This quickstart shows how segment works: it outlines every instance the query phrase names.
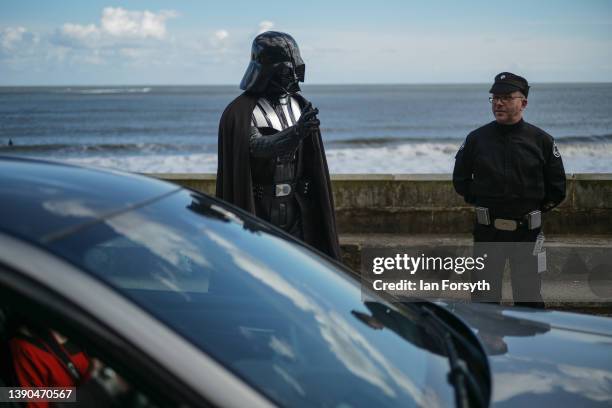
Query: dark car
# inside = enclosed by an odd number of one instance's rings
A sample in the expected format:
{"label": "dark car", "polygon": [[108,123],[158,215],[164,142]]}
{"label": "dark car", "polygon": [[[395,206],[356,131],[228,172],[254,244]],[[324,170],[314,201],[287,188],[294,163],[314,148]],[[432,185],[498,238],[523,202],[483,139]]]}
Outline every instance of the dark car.
{"label": "dark car", "polygon": [[[1,381],[15,387],[14,358],[8,347],[19,323],[53,329],[79,345],[104,368],[89,381],[101,384],[101,398],[116,405],[143,406],[331,406],[335,407],[442,406],[533,405],[553,401],[560,406],[608,405],[612,402],[611,323],[607,319],[548,312],[510,312],[487,305],[438,305],[430,303],[394,303],[363,290],[353,273],[273,227],[217,199],[164,182],[140,176],[24,159],[0,158],[0,287]],[[478,325],[493,318],[504,330],[530,327],[543,342],[514,341],[515,332],[504,332],[505,348],[491,349]],[[559,368],[546,386],[528,387],[524,383],[554,367]],[[90,388],[79,384],[76,395],[80,401],[92,400]],[[577,347],[590,348],[572,356]]]}
{"label": "dark car", "polygon": [[493,375],[493,385],[491,405],[497,407],[581,407],[612,406],[612,319],[608,318],[555,311],[544,311],[537,309],[478,304],[451,304],[447,307],[474,330],[486,350]]}

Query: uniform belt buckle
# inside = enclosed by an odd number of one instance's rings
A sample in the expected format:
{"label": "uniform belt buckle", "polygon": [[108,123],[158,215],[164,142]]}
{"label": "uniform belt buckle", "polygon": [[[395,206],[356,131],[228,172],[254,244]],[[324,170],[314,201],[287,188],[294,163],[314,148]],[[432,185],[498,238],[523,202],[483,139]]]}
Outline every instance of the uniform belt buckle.
{"label": "uniform belt buckle", "polygon": [[514,231],[518,228],[518,224],[516,220],[511,220],[498,218],[494,220],[494,227],[499,230],[510,231]]}
{"label": "uniform belt buckle", "polygon": [[276,184],[275,187],[275,196],[277,197],[281,197],[289,195],[292,191],[292,188],[290,184]]}
{"label": "uniform belt buckle", "polygon": [[542,222],[542,218],[541,211],[537,210],[531,212],[526,215],[528,229],[531,230],[541,227]]}

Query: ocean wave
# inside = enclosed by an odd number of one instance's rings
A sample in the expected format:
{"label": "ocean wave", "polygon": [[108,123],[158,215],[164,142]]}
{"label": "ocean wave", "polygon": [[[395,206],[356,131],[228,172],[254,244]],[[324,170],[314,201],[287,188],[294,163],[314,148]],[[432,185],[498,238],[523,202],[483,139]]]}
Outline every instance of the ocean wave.
{"label": "ocean wave", "polygon": [[[0,145],[0,154],[32,154],[79,155],[83,156],[108,153],[119,154],[125,154],[178,153],[185,154],[205,152],[217,152],[216,137],[202,137],[197,139],[197,144],[192,137],[191,142],[184,140],[173,143],[88,143],[54,143],[24,144],[14,143],[10,146],[6,144]],[[349,150],[396,148],[403,146],[413,146],[417,148],[425,146],[438,149],[456,148],[461,144],[463,139],[443,138],[403,137],[382,137],[378,138],[355,138],[339,140],[324,140],[328,149]],[[595,150],[606,151],[612,156],[612,135],[603,135],[588,137],[567,137],[555,139],[562,151],[591,151]]]}
{"label": "ocean wave", "polygon": [[22,154],[26,154],[30,153],[35,154],[45,153],[58,154],[72,154],[91,155],[99,153],[111,153],[124,154],[137,153],[141,154],[150,153],[177,152],[177,151],[190,152],[194,152],[212,150],[217,151],[209,145],[205,144],[176,144],[154,143],[126,143],[122,144],[43,144],[21,145],[4,145],[0,146],[0,153]]}
{"label": "ocean wave", "polygon": [[[453,173],[454,157],[459,146],[455,143],[423,143],[421,144],[405,144],[397,146],[380,146],[329,148],[326,152],[330,173]],[[85,156],[71,156],[47,154],[46,158],[78,164],[92,165],[136,172],[166,173],[215,173],[217,169],[217,155],[215,151],[179,153],[116,155],[93,154]],[[612,154],[612,144],[594,144],[584,145],[571,144],[560,147],[566,172],[571,173],[612,172],[612,165],[609,159]]]}
{"label": "ocean wave", "polygon": [[[433,138],[429,137],[414,137],[388,136],[386,137],[360,137],[344,139],[326,140],[326,144],[336,146],[374,146],[395,145],[409,143],[413,144],[426,143],[461,143],[465,137],[450,138],[452,137]],[[604,143],[608,143],[612,142],[612,134],[604,134],[602,135],[576,136],[564,136],[556,137],[555,140],[560,144],[581,144]]]}
{"label": "ocean wave", "polygon": [[[71,154],[65,153],[66,145],[56,145],[56,151],[39,150],[43,147],[36,147],[29,151],[19,151],[0,148],[0,154],[14,154],[23,156],[40,157],[80,164],[92,165],[137,172],[200,173],[215,173],[217,165],[217,152],[216,145],[176,145],[164,144],[146,145],[131,144],[127,145],[85,146],[78,147],[85,150]],[[455,155],[460,143],[454,142],[443,143],[431,142],[425,143],[407,143],[395,145],[349,146],[329,146],[326,150],[329,169],[333,173],[452,173]],[[566,173],[584,173],[597,172],[612,173],[612,143],[568,143],[559,145]]]}
{"label": "ocean wave", "polygon": [[458,138],[437,138],[415,137],[400,137],[389,136],[385,137],[368,137],[354,138],[330,140],[325,140],[326,144],[338,146],[371,146],[394,145],[406,143],[454,143],[462,140]]}
{"label": "ocean wave", "polygon": [[140,88],[93,88],[89,89],[75,88],[66,88],[62,93],[87,94],[95,95],[98,94],[113,94],[136,93],[148,93],[153,89],[150,87],[144,87]]}
{"label": "ocean wave", "polygon": [[565,136],[555,137],[555,140],[560,143],[574,143],[578,144],[587,143],[605,143],[612,142],[612,134],[605,134],[601,135],[576,136]]}

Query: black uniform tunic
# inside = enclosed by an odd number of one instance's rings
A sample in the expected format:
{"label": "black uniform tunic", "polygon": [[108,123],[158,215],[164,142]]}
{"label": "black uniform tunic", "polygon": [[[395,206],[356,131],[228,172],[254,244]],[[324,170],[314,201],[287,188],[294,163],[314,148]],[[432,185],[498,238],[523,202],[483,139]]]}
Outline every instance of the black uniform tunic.
{"label": "black uniform tunic", "polygon": [[453,176],[453,183],[456,190],[468,203],[489,208],[500,216],[519,217],[533,210],[548,211],[562,202],[565,196],[566,177],[561,157],[552,137],[544,131],[522,120],[513,125],[502,125],[494,121],[470,133],[457,153]]}

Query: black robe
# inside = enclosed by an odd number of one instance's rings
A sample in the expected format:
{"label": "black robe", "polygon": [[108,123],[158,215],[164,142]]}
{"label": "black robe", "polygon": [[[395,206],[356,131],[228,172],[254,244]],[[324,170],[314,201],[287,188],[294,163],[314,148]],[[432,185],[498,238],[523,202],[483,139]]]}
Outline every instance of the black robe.
{"label": "black robe", "polygon": [[[223,113],[220,122],[218,140],[218,164],[216,184],[216,196],[255,215],[255,211],[250,162],[249,135],[252,113],[259,96],[245,92],[230,103]],[[336,222],[330,178],[322,141],[319,130],[311,136],[306,137],[298,150],[298,160],[303,168],[302,178],[311,180],[311,204],[305,207],[299,193],[296,197],[300,203],[304,240],[308,244],[337,260],[341,259],[336,227]],[[300,95],[294,95],[303,107],[307,101]]]}

